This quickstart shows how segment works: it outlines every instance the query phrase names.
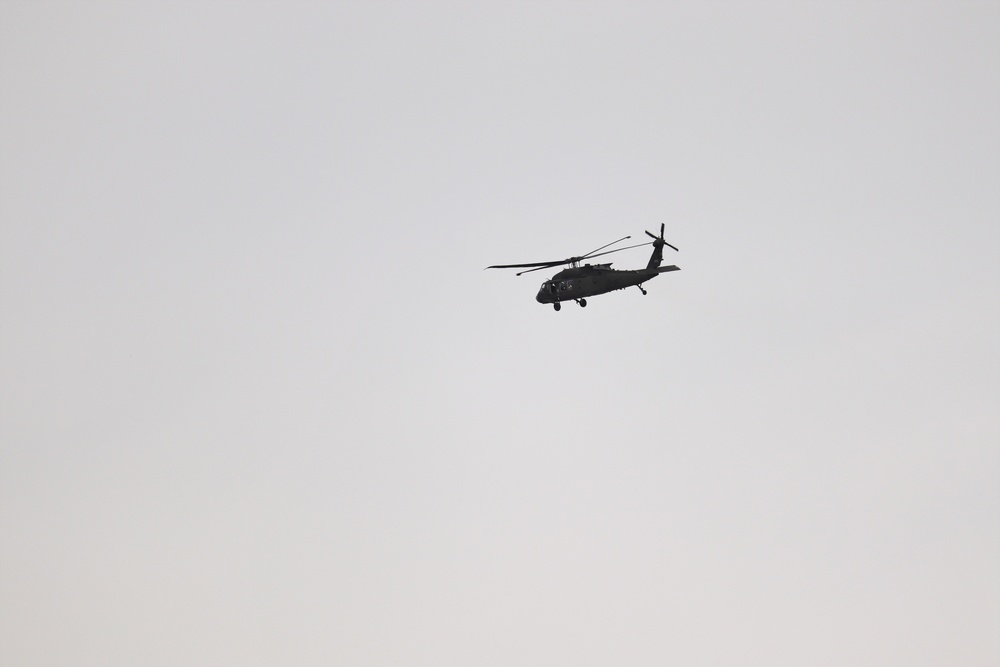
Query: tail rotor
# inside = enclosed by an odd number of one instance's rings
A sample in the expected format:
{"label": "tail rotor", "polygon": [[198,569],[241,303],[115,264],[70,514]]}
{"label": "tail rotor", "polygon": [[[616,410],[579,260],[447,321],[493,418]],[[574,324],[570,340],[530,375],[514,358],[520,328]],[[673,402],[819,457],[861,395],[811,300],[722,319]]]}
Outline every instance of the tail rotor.
{"label": "tail rotor", "polygon": [[665,223],[661,223],[661,228],[659,236],[657,236],[647,230],[645,233],[653,239],[654,247],[658,245],[661,247],[664,245],[668,246],[675,250],[679,252],[678,248],[669,243],[664,240]]}

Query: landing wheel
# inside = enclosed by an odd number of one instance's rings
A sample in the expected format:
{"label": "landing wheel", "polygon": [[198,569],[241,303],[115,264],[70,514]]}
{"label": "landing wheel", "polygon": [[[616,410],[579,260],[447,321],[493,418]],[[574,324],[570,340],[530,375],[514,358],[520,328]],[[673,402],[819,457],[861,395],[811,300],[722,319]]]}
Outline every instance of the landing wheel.
{"label": "landing wheel", "polygon": [[647,291],[639,285],[638,287],[644,296],[647,295]]}
{"label": "landing wheel", "polygon": [[587,302],[586,299],[582,299],[582,298],[578,300],[578,302],[581,307],[585,307],[587,306]]}
{"label": "landing wheel", "polygon": [[557,302],[557,303],[552,304],[555,311],[560,311],[561,309],[561,304]]}

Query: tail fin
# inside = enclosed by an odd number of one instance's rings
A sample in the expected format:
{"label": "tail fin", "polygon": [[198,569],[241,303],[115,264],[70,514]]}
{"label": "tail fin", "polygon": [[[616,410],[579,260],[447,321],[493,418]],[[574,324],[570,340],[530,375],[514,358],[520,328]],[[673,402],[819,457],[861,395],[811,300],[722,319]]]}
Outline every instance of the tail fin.
{"label": "tail fin", "polygon": [[664,242],[657,238],[653,243],[653,251],[646,268],[649,269],[656,269],[661,265],[663,252]]}

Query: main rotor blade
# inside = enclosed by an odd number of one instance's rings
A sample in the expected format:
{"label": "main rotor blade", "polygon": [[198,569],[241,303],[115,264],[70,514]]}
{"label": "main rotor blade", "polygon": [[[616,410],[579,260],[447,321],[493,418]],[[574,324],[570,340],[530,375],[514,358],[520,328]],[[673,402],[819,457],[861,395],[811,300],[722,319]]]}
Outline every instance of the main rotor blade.
{"label": "main rotor blade", "polygon": [[[486,267],[487,269],[494,268],[529,268],[534,267],[543,268],[578,262],[582,260],[593,256],[600,251],[624,240],[631,238],[629,235],[613,242],[600,247],[582,256],[568,258],[563,260],[543,262],[517,264],[497,265],[493,265]],[[618,250],[623,250],[627,248],[621,248]]]}
{"label": "main rotor blade", "polygon": [[[632,245],[603,252],[599,252],[607,248],[632,237],[627,236],[600,247],[582,256],[568,258],[563,260],[529,263],[497,265],[492,265],[485,268],[488,269],[519,268],[524,268],[529,270],[519,272],[515,275],[519,276],[525,273],[563,265],[576,263],[583,260],[601,256],[629,249],[650,245],[649,242]],[[650,232],[646,231],[649,236],[655,240],[662,240],[651,234]]]}
{"label": "main rotor blade", "polygon": [[521,271],[516,274],[518,276],[522,275],[526,273],[542,270],[549,268],[553,268],[562,264],[565,264],[569,262],[563,262],[561,263],[552,265],[540,266],[535,268],[531,268],[524,271]]}
{"label": "main rotor blade", "polygon": [[573,261],[572,259],[567,259],[565,260],[519,264],[497,265],[493,265],[486,267],[487,269],[498,268],[516,268],[537,267],[542,268],[564,264]]}
{"label": "main rotor blade", "polygon": [[592,254],[587,256],[586,258],[589,259],[625,250],[644,246],[651,245],[650,241],[640,244],[632,245],[596,254]]}
{"label": "main rotor blade", "polygon": [[518,272],[516,275],[520,276],[525,273],[536,271],[564,264],[570,263],[573,261],[579,261],[583,259],[589,259],[629,249],[650,245],[652,243],[646,242],[647,243],[642,243],[595,254],[590,254],[586,256],[572,259],[558,264],[547,265],[529,269],[525,271]]}
{"label": "main rotor blade", "polygon": [[600,247],[586,254],[578,259],[583,259],[588,258],[595,255],[599,251],[616,244],[632,237],[627,236],[613,242]]}

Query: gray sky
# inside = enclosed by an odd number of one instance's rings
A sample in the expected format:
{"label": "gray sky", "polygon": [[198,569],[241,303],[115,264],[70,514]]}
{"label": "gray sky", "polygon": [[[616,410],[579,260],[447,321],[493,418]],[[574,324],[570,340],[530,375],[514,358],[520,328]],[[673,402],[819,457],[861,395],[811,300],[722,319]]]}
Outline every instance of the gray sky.
{"label": "gray sky", "polygon": [[[0,663],[25,667],[172,665],[508,666],[513,665],[996,666],[1000,657],[1000,6],[995,2],[881,3],[6,3],[0,11]],[[482,267],[575,255],[663,223],[682,270],[635,289],[554,310],[532,299],[546,271],[520,277]],[[618,268],[645,266],[648,248],[610,256]]]}

